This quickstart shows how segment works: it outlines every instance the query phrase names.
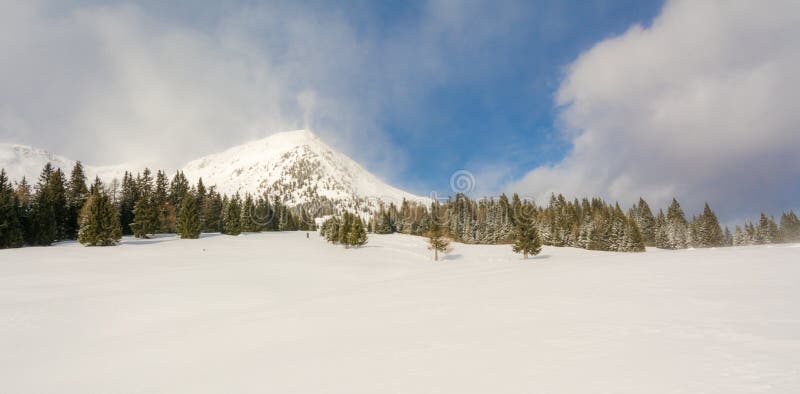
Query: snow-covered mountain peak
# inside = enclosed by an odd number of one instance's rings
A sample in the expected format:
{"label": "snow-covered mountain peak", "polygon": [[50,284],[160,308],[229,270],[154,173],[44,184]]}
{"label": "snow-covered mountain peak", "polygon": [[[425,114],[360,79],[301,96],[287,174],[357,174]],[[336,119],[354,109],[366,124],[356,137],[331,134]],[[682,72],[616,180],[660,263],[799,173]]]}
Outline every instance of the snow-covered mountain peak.
{"label": "snow-covered mountain peak", "polygon": [[220,192],[229,194],[248,193],[259,195],[265,193],[290,205],[331,202],[347,207],[376,208],[380,201],[399,204],[403,199],[427,201],[386,184],[345,155],[334,150],[308,129],[277,133],[265,138],[233,147],[223,152],[206,156],[188,163],[182,170],[191,179],[203,178],[205,184],[215,184]]}
{"label": "snow-covered mountain peak", "polygon": [[[333,149],[308,129],[278,133],[190,161],[182,170],[192,183],[202,178],[206,185],[216,185],[218,191],[230,195],[237,194],[268,195],[290,205],[305,204],[334,205],[338,208],[368,210],[375,210],[382,202],[400,204],[403,199],[429,204],[429,199],[419,197],[386,184],[347,156]],[[53,154],[45,150],[17,144],[0,144],[0,166],[6,169],[10,179],[19,180],[25,175],[30,182],[35,182],[44,165],[48,162],[68,174],[75,164],[74,160]],[[107,182],[115,179],[121,180],[125,170],[135,173],[142,170],[146,165],[133,163],[111,166],[92,166],[84,163],[86,175],[91,180],[96,174]]]}

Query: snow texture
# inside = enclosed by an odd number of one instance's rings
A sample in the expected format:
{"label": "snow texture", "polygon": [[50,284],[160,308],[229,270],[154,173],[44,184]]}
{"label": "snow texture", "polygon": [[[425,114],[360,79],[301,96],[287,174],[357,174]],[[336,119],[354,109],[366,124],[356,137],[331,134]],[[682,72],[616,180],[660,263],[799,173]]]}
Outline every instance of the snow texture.
{"label": "snow texture", "polygon": [[73,243],[0,251],[0,392],[7,393],[492,393],[800,393],[800,245],[758,246],[670,251],[659,250],[630,254],[545,247],[541,256],[525,261],[508,246],[455,245],[455,251],[438,264],[432,261],[423,238],[401,235],[371,236],[367,247],[347,250],[326,243],[314,233],[255,233],[234,237],[212,234],[195,241],[164,236],[149,240],[124,239],[119,247],[89,248]]}

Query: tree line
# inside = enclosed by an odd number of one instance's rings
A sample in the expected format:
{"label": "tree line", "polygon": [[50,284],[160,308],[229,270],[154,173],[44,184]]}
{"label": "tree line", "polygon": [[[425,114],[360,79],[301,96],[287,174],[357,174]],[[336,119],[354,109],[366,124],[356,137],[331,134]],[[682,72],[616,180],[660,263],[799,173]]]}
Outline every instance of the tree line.
{"label": "tree line", "polygon": [[515,194],[510,199],[504,194],[497,198],[474,200],[463,194],[427,205],[405,200],[398,207],[394,204],[383,205],[364,223],[361,216],[331,206],[311,208],[304,206],[287,207],[280,199],[266,196],[219,194],[214,186],[206,187],[201,179],[193,186],[180,170],[170,179],[163,171],[151,172],[148,168],[137,174],[126,172],[121,180],[103,184],[98,178],[89,186],[82,165],[78,161],[67,178],[62,170],[46,163],[36,184],[31,186],[25,178],[13,183],[0,169],[0,248],[51,244],[57,241],[76,239],[87,245],[114,245],[123,234],[145,238],[161,233],[178,233],[183,238],[197,238],[202,232],[218,232],[235,236],[243,232],[315,230],[314,216],[340,212],[325,222],[322,233],[329,241],[350,246],[364,245],[367,232],[385,234],[397,232],[434,238],[433,250],[446,252],[449,247],[444,240],[478,244],[515,244],[520,253],[535,255],[540,245],[567,246],[593,250],[639,252],[647,246],[669,249],[731,246],[788,242],[800,242],[800,221],[793,211],[783,212],[778,222],[762,213],[758,221],[735,226],[733,231],[721,226],[714,212],[707,203],[701,213],[688,219],[677,200],[673,199],[669,206],[654,213],[646,201],[641,199],[625,212],[618,203],[610,204],[599,198],[566,200],[562,195],[552,195],[547,205],[540,206]]}
{"label": "tree line", "polygon": [[521,231],[530,233],[533,226],[543,245],[575,247],[592,250],[630,252],[643,252],[646,246],[668,249],[715,247],[791,242],[800,242],[800,221],[793,211],[782,213],[779,225],[773,218],[762,213],[758,222],[737,225],[732,233],[728,227],[722,228],[714,211],[706,203],[702,213],[688,219],[677,200],[673,199],[669,206],[654,213],[646,201],[642,198],[625,212],[618,203],[610,204],[599,198],[566,200],[563,195],[552,195],[547,205],[541,207],[532,201],[520,199],[515,193],[510,200],[504,193],[498,198],[474,200],[460,193],[444,201],[435,201],[429,206],[404,200],[398,208],[395,204],[383,205],[370,219],[368,225],[371,232],[385,234],[397,232],[415,235],[426,235],[433,229],[458,242],[476,244],[511,244],[519,241]]}
{"label": "tree line", "polygon": [[11,183],[4,169],[0,169],[0,249],[27,246],[46,246],[62,240],[77,240],[86,245],[97,246],[115,245],[124,234],[147,238],[160,233],[178,233],[183,238],[198,238],[202,232],[220,232],[224,234],[237,235],[244,232],[311,230],[315,228],[314,221],[302,207],[289,207],[276,199],[271,200],[266,196],[219,194],[213,186],[207,188],[199,178],[197,185],[191,185],[182,172],[178,171],[171,179],[161,170],[154,175],[148,168],[135,175],[126,171],[120,184],[116,179],[106,185],[97,177],[89,187],[82,163],[77,162],[67,178],[62,170],[46,163],[36,184],[32,185],[23,177],[19,182]]}

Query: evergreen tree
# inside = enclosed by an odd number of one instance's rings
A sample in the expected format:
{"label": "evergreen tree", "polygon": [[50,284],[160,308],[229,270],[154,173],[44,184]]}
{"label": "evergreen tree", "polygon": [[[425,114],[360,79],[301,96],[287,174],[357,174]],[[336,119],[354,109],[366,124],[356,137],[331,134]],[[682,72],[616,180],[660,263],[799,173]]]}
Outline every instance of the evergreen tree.
{"label": "evergreen tree", "polygon": [[635,221],[640,230],[643,241],[647,246],[655,246],[655,218],[648,204],[641,196],[638,204],[634,204],[629,216]]}
{"label": "evergreen tree", "polygon": [[541,241],[539,237],[537,228],[532,220],[518,220],[514,234],[514,240],[513,251],[516,253],[523,253],[524,259],[528,259],[528,255],[538,255],[541,251]]}
{"label": "evergreen tree", "polygon": [[36,186],[31,207],[30,232],[32,237],[31,242],[34,245],[49,245],[58,239],[58,224],[56,214],[57,206],[58,202],[53,189],[51,181],[54,176],[55,171],[51,164],[47,163],[43,169],[38,182]]}
{"label": "evergreen tree", "polygon": [[748,241],[746,233],[742,229],[739,225],[736,225],[735,228],[732,242],[734,246],[743,246],[748,244]]}
{"label": "evergreen tree", "polygon": [[181,204],[179,211],[177,226],[181,238],[186,239],[195,239],[199,237],[202,229],[202,225],[200,221],[199,212],[195,196],[187,194]]}
{"label": "evergreen tree", "polygon": [[754,238],[755,244],[769,244],[776,243],[778,240],[779,234],[777,225],[772,218],[768,217],[762,212],[760,215],[759,223],[755,231],[755,236]]}
{"label": "evergreen tree", "polygon": [[683,211],[675,198],[673,198],[672,202],[668,209],[666,219],[666,227],[667,249],[683,249],[688,247],[688,224]]}
{"label": "evergreen tree", "polygon": [[255,217],[254,218],[256,209],[255,203],[251,195],[247,193],[244,200],[241,210],[240,217],[240,224],[242,232],[256,232],[260,231],[260,228]]}
{"label": "evergreen tree", "polygon": [[190,185],[188,181],[184,175],[182,171],[177,171],[170,184],[170,188],[169,199],[173,207],[179,207],[185,196],[189,193]]}
{"label": "evergreen tree", "polygon": [[21,181],[17,183],[14,192],[17,202],[19,220],[23,234],[23,244],[34,245],[33,223],[33,195],[32,188],[24,176]]}
{"label": "evergreen tree", "polygon": [[157,233],[160,227],[159,220],[159,211],[154,199],[153,182],[150,170],[146,168],[141,175],[137,178],[137,182],[140,194],[138,201],[135,202],[133,213],[134,216],[133,221],[130,225],[134,235],[138,238],[148,238],[149,235]]}
{"label": "evergreen tree", "polygon": [[202,212],[203,232],[222,232],[223,224],[222,218],[223,208],[223,201],[221,196],[215,190],[213,186],[209,189],[209,191],[202,207]]}
{"label": "evergreen tree", "polygon": [[158,232],[165,233],[175,232],[177,229],[176,206],[173,206],[169,198],[169,182],[165,172],[159,170],[156,175],[154,193],[152,199],[152,203],[157,212],[158,222]]}
{"label": "evergreen tree", "polygon": [[792,243],[800,242],[800,220],[794,211],[784,212],[781,216],[779,233],[781,242]]}
{"label": "evergreen tree", "polygon": [[365,245],[367,242],[367,235],[365,227],[362,220],[359,216],[356,215],[352,218],[350,227],[347,233],[346,245],[358,247]]}
{"label": "evergreen tree", "polygon": [[428,249],[434,251],[434,261],[438,261],[438,257],[439,251],[447,255],[452,250],[449,239],[443,236],[440,226],[435,221],[431,223],[430,229],[428,232],[428,242],[429,244]]}
{"label": "evergreen tree", "polygon": [[726,226],[724,230],[724,246],[733,246],[734,244],[734,237],[727,226]]}
{"label": "evergreen tree", "polygon": [[223,233],[230,235],[237,235],[241,234],[241,225],[240,221],[241,217],[241,197],[237,194],[233,197],[225,204],[223,216]]}
{"label": "evergreen tree", "polygon": [[119,201],[119,215],[123,233],[125,235],[133,235],[133,230],[130,225],[134,220],[134,210],[136,202],[140,199],[140,193],[139,188],[132,175],[132,174],[126,171],[123,177]]}
{"label": "evergreen tree", "polygon": [[23,224],[21,220],[22,212],[18,198],[6,174],[4,169],[0,169],[0,249],[21,247],[24,243],[24,235]]}
{"label": "evergreen tree", "polygon": [[693,244],[698,247],[719,247],[724,245],[725,239],[723,232],[716,216],[707,203],[704,205],[704,213],[695,220],[695,233],[693,239]]}
{"label": "evergreen tree", "polygon": [[67,187],[66,202],[65,236],[69,239],[77,239],[79,222],[79,214],[89,196],[89,191],[86,184],[86,178],[83,166],[79,160],[73,168],[70,177]]}
{"label": "evergreen tree", "polygon": [[109,246],[114,245],[121,239],[122,231],[116,208],[112,205],[109,195],[96,188],[87,200],[80,213],[80,226],[78,236],[79,242],[87,246]]}
{"label": "evergreen tree", "polygon": [[624,243],[621,251],[630,252],[644,252],[646,251],[644,240],[640,231],[639,227],[635,221],[627,218],[626,222],[626,226],[624,232]]}

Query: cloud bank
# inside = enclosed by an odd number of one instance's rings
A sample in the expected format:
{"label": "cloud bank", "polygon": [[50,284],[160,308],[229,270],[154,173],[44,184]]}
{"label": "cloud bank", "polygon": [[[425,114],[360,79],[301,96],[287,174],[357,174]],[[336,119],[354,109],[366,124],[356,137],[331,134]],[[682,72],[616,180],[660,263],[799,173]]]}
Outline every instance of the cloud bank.
{"label": "cloud bank", "polygon": [[[386,176],[404,165],[405,155],[390,147],[390,137],[380,129],[380,119],[388,111],[413,116],[415,100],[450,77],[463,78],[467,72],[459,71],[466,57],[477,55],[474,46],[508,29],[502,24],[515,17],[512,7],[494,7],[487,3],[456,4],[438,0],[418,7],[412,17],[388,31],[371,15],[361,15],[354,9],[340,10],[332,3],[271,2],[267,4],[240,2],[222,6],[196,2],[179,10],[158,2],[94,1],[0,0],[0,88],[0,141],[28,144],[92,163],[157,162],[167,167],[278,131],[311,128],[332,144]],[[474,23],[485,18],[494,22]]]}
{"label": "cloud bank", "polygon": [[564,136],[572,141],[572,150],[561,162],[532,170],[521,179],[508,186],[508,190],[522,190],[543,200],[553,191],[572,196],[595,195],[628,203],[642,196],[662,206],[674,195],[691,211],[697,211],[706,200],[728,218],[738,218],[762,208],[776,214],[782,209],[800,207],[800,84],[800,2],[789,0],[763,2],[718,0],[714,1],[677,0],[668,2],[651,26],[634,26],[622,35],[599,42],[569,65],[556,95],[556,104],[562,107],[559,120]]}

